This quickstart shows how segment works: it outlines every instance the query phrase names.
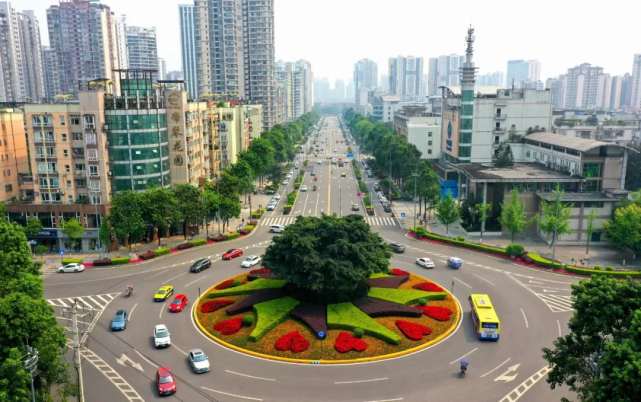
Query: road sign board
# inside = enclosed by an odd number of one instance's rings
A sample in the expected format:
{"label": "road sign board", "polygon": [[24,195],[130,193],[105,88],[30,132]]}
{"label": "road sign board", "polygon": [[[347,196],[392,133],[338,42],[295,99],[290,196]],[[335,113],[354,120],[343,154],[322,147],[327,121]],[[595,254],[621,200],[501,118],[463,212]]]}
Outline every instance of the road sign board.
{"label": "road sign board", "polygon": [[347,156],[345,157],[352,158],[354,157],[353,153],[349,153],[345,155]]}
{"label": "road sign board", "polygon": [[323,331],[319,331],[318,334],[318,338],[320,339],[324,339],[326,335],[327,334]]}
{"label": "road sign board", "polygon": [[63,249],[59,250],[59,254],[62,255],[66,254],[65,253],[65,251],[66,250]]}
{"label": "road sign board", "polygon": [[401,214],[402,219],[403,218],[407,215],[403,212]]}

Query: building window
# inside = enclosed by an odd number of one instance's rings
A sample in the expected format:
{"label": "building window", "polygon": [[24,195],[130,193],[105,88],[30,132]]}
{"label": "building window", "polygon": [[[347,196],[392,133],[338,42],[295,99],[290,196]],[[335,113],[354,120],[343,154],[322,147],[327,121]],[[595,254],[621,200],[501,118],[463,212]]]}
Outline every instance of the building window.
{"label": "building window", "polygon": [[70,118],[70,123],[71,125],[75,125],[79,126],[80,124],[80,116],[78,115],[71,115]]}
{"label": "building window", "polygon": [[600,173],[600,163],[584,163],[583,166],[583,171],[582,175],[587,178],[598,177],[599,177]]}
{"label": "building window", "polygon": [[84,122],[84,128],[87,129],[95,129],[95,120],[93,115],[85,115],[83,116]]}
{"label": "building window", "polygon": [[72,182],[69,180],[67,180],[67,188],[72,188]]}
{"label": "building window", "polygon": [[83,164],[75,164],[75,171],[78,172],[84,172],[85,170],[85,165]]}
{"label": "building window", "polygon": [[100,181],[91,180],[90,183],[90,190],[93,191],[100,191]]}
{"label": "building window", "polygon": [[65,120],[65,116],[60,116],[60,125],[64,126],[66,124]]}
{"label": "building window", "polygon": [[90,176],[98,176],[99,174],[98,166],[91,165],[89,166]]}
{"label": "building window", "polygon": [[531,157],[531,152],[529,151],[526,152],[526,157],[529,158]]}
{"label": "building window", "polygon": [[65,172],[69,173],[70,171],[70,165],[65,165]]}
{"label": "building window", "polygon": [[69,203],[73,203],[73,195],[68,195],[68,199]]}
{"label": "building window", "polygon": [[63,150],[64,157],[68,157],[69,156],[68,151],[66,148],[65,150]]}
{"label": "building window", "polygon": [[101,204],[101,197],[96,195],[93,195],[91,196],[92,204]]}
{"label": "building window", "polygon": [[432,149],[428,150],[428,154],[431,155],[432,154],[432,150],[430,150]]}
{"label": "building window", "polygon": [[67,135],[68,134],[64,133],[62,135],[62,141],[66,142],[67,140]]}
{"label": "building window", "polygon": [[95,149],[88,149],[87,152],[87,156],[88,160],[93,161],[97,161],[98,159],[97,150]]}
{"label": "building window", "polygon": [[597,192],[599,189],[599,181],[595,180],[593,181],[587,181],[587,182],[583,184],[583,192]]}
{"label": "building window", "polygon": [[72,139],[75,141],[82,141],[83,139],[83,133],[79,132],[76,132],[72,133]]}

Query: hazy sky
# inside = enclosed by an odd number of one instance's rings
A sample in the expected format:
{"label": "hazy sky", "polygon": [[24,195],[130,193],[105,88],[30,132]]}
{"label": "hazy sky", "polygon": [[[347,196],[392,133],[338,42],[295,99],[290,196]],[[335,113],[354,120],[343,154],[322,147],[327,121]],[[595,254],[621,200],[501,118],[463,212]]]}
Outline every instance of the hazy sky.
{"label": "hazy sky", "polygon": [[[505,73],[509,59],[539,59],[542,63],[541,80],[563,73],[570,67],[586,62],[603,67],[606,73],[617,75],[631,71],[634,53],[641,53],[641,35],[639,31],[639,16],[641,12],[641,0],[613,0],[593,3],[575,0],[540,0],[536,2],[520,2],[500,0],[480,1],[460,0],[452,1],[404,0],[385,1],[377,0],[275,0],[276,59],[292,60],[305,59],[311,62],[315,77],[340,78],[348,79],[352,76],[354,63],[361,58],[371,58],[379,64],[379,75],[387,73],[387,58],[402,55],[413,55],[428,58],[448,54],[463,54],[466,30],[470,23],[476,28],[475,62],[481,74],[498,70]],[[178,4],[189,4],[189,0],[103,0],[117,15],[126,14],[129,25],[156,26],[158,31],[159,56],[166,59],[169,70],[181,70]],[[50,0],[19,0],[11,2],[17,10],[35,10],[40,22],[44,44],[48,43],[46,9],[57,2]]]}

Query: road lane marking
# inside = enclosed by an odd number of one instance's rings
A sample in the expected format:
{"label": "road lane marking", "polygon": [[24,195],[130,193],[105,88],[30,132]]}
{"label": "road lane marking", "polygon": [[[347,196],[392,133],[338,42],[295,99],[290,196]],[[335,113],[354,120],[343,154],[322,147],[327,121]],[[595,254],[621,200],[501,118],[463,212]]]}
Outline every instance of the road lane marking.
{"label": "road lane marking", "polygon": [[188,354],[179,348],[174,344],[172,342],[171,346],[176,349],[182,353],[186,356],[188,355]]}
{"label": "road lane marking", "polygon": [[489,283],[493,286],[495,286],[495,284],[494,284],[490,281],[478,275],[474,274],[473,275]]}
{"label": "road lane marking", "polygon": [[231,396],[244,399],[260,401],[263,401],[263,399],[249,397],[238,395],[233,394],[215,390],[209,388],[203,387],[201,387],[202,389],[210,391],[216,393],[224,395]]}
{"label": "road lane marking", "polygon": [[266,378],[253,376],[245,374],[239,373],[232,371],[228,370],[224,370],[227,372],[233,374],[250,378],[258,379],[268,381],[277,381],[274,379]]}
{"label": "road lane marking", "polygon": [[162,313],[164,310],[164,306],[165,308],[166,303],[163,303],[163,304],[160,310],[159,319],[161,319]]}
{"label": "road lane marking", "polygon": [[126,380],[116,372],[113,368],[97,355],[89,349],[86,349],[80,353],[85,357],[85,361],[88,361],[109,380],[112,384],[116,386],[121,393],[131,402],[137,401],[144,402],[144,400]]}
{"label": "road lane marking", "polygon": [[188,273],[186,272],[185,272],[181,274],[171,278],[161,283],[164,284],[165,284],[177,278],[186,274]]}
{"label": "road lane marking", "polygon": [[127,321],[130,322],[132,316],[135,309],[138,304],[137,302],[130,311],[128,317]]}
{"label": "road lane marking", "polygon": [[365,401],[368,402],[388,402],[401,401],[405,398],[397,398],[395,399],[387,399],[383,400],[369,401]]}
{"label": "road lane marking", "polygon": [[512,359],[510,358],[509,358],[506,360],[498,366],[493,369],[490,371],[480,376],[482,378],[490,374],[498,369],[507,363]]}
{"label": "road lane marking", "polygon": [[455,280],[466,286],[471,289],[472,287],[469,285],[465,283],[457,278],[452,278]]}
{"label": "road lane marking", "polygon": [[207,277],[207,275],[205,275],[201,277],[200,278],[193,281],[186,285],[184,286],[187,287],[194,283]]}
{"label": "road lane marking", "polygon": [[149,360],[142,354],[139,351],[135,349],[133,350],[145,361],[153,367],[156,368],[160,367],[159,366]]}
{"label": "road lane marking", "polygon": [[450,364],[450,365],[460,361],[462,359],[468,356],[477,350],[479,349],[477,348],[474,349],[466,354],[455,360],[448,364]]}
{"label": "road lane marking", "polygon": [[334,384],[344,384],[361,383],[379,381],[388,380],[388,378],[379,378],[377,379],[366,380],[352,381],[338,382],[334,382]]}
{"label": "road lane marking", "polygon": [[95,304],[101,308],[99,309],[104,309],[105,306],[104,306],[99,303],[94,299],[90,296],[87,296],[87,298],[93,302]]}
{"label": "road lane marking", "polygon": [[549,366],[546,366],[521,383],[514,389],[505,396],[498,402],[515,402],[526,392],[533,386],[542,378],[544,378],[551,369]]}
{"label": "road lane marking", "polygon": [[524,321],[525,319],[526,328],[529,328],[528,322],[524,311],[522,308],[520,309],[523,315]]}
{"label": "road lane marking", "polygon": [[146,279],[150,279],[161,274],[165,272],[167,272],[167,270],[163,271],[162,271]]}
{"label": "road lane marking", "polygon": [[558,331],[559,333],[559,337],[562,337],[562,332],[560,322],[561,321],[557,320]]}

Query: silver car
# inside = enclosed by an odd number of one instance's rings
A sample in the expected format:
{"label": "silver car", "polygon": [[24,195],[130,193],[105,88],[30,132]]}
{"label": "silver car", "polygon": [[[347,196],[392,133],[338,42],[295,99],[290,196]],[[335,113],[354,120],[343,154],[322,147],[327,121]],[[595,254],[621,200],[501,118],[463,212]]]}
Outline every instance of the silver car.
{"label": "silver car", "polygon": [[68,273],[72,272],[74,273],[83,272],[85,268],[86,267],[82,264],[76,263],[72,263],[61,267],[58,270],[59,273]]}
{"label": "silver car", "polygon": [[210,371],[210,364],[208,358],[201,349],[191,349],[188,354],[188,359],[190,364],[192,368],[195,373],[202,373]]}

